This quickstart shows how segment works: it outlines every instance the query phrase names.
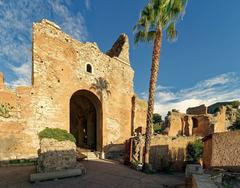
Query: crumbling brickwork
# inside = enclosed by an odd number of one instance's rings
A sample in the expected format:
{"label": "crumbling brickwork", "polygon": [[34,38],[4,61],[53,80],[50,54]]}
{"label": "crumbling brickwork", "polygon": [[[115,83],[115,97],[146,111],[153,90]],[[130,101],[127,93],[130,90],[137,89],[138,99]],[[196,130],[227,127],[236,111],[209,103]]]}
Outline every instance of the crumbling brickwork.
{"label": "crumbling brickwork", "polygon": [[[0,103],[9,103],[13,108],[11,111],[11,117],[7,118],[0,117],[0,140],[2,144],[0,148],[0,160],[5,160],[32,157],[36,157],[39,146],[39,142],[37,134],[46,127],[55,127],[64,129],[70,131],[70,100],[73,94],[79,95],[83,95],[88,98],[96,108],[97,116],[96,149],[100,151],[110,144],[118,144],[122,143],[131,136],[131,126],[133,116],[132,111],[132,98],[135,94],[133,88],[133,82],[134,72],[130,65],[129,58],[129,47],[127,35],[121,35],[117,42],[113,46],[110,55],[101,52],[96,43],[83,43],[76,40],[62,31],[59,26],[47,20],[42,20],[41,22],[33,24],[33,47],[32,51],[33,61],[33,69],[32,86],[28,87],[19,87],[14,91],[4,89],[3,80],[3,75],[0,73]],[[139,109],[134,113],[135,123],[144,120],[145,114],[141,115],[137,113],[145,113],[146,103],[142,102],[142,105],[137,105]],[[100,78],[108,83],[108,92],[100,88],[96,88],[92,87]]]}

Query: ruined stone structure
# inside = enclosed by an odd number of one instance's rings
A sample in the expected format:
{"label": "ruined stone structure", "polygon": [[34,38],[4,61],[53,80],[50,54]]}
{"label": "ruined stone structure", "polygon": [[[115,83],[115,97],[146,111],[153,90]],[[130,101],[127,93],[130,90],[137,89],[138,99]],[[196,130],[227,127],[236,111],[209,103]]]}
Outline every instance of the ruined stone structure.
{"label": "ruined stone structure", "polygon": [[[151,140],[150,153],[149,159],[154,169],[159,170],[168,170],[181,171],[184,169],[186,162],[185,164],[186,158],[186,149],[188,144],[193,142],[200,138],[199,137],[193,136],[186,137],[180,136],[176,138],[165,135],[154,135]],[[143,163],[143,155],[145,139],[145,136],[137,136],[131,139],[133,139],[132,155],[133,153],[132,159],[133,161]]]}
{"label": "ruined stone structure", "polygon": [[203,139],[204,143],[203,162],[204,168],[209,168],[207,169],[214,168],[219,168],[227,170],[235,170],[239,171],[240,169],[240,157],[239,159],[240,151],[239,145],[240,141],[240,131],[232,131],[234,132],[216,133],[215,133],[206,137]]}
{"label": "ruined stone structure", "polygon": [[[204,137],[210,134],[218,132],[223,132],[228,131],[228,127],[230,127],[235,122],[237,117],[238,109],[235,109],[228,105],[226,107],[223,102],[221,106],[217,105],[217,109],[213,106],[211,106],[211,112],[214,111],[213,114],[208,113],[208,108],[204,105],[187,109],[187,113],[174,112],[170,112],[166,118],[165,124],[166,128],[165,132],[167,132],[168,136],[192,136],[190,135]],[[230,104],[229,102],[225,104]]]}
{"label": "ruined stone structure", "polygon": [[38,152],[37,172],[53,172],[65,169],[70,169],[77,168],[78,162],[77,164],[76,155],[76,144],[68,140],[66,141],[58,141],[54,139],[49,139],[45,138],[40,141],[40,148]]}
{"label": "ruined stone structure", "polygon": [[3,74],[0,74],[0,102],[4,107],[5,111],[0,113],[0,160],[18,159],[25,158],[36,157],[39,144],[38,133],[46,127],[55,127],[67,130],[73,134],[77,140],[77,146],[99,151],[104,151],[112,145],[124,143],[138,127],[144,127],[146,116],[146,103],[135,96],[133,88],[133,82],[134,72],[130,65],[129,56],[129,48],[128,37],[123,33],[110,50],[106,54],[100,51],[96,43],[82,43],[61,31],[60,27],[53,23],[47,20],[43,20],[33,25],[33,44],[32,57],[33,61],[32,78],[32,86],[28,87],[17,87],[15,92],[4,87]]}

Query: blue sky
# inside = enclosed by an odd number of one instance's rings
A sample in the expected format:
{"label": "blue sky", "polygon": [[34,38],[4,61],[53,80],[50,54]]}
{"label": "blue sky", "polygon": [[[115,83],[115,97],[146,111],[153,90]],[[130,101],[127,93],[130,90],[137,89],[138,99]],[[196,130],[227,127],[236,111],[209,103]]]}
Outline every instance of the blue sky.
{"label": "blue sky", "polygon": [[[169,43],[164,39],[161,54],[160,70],[156,98],[155,111],[164,115],[169,110],[174,108],[184,111],[187,107],[203,104],[201,103],[209,104],[220,101],[239,99],[240,89],[240,24],[239,20],[240,16],[240,0],[234,0],[227,4],[226,0],[190,0],[187,7],[185,17],[178,25],[179,36],[177,41],[173,43]],[[97,42],[102,51],[107,51],[122,32],[128,34],[130,41],[130,52],[131,64],[135,71],[135,91],[140,96],[146,98],[147,94],[151,62],[152,44],[141,44],[135,48],[133,44],[133,36],[132,29],[138,18],[140,11],[148,0],[123,0],[119,1],[113,0],[23,0],[20,1],[12,0],[0,0],[0,71],[4,72],[6,81],[9,85],[29,85],[31,77],[31,30],[32,22],[36,22],[44,18],[50,19],[60,25],[63,30],[81,41],[92,41]]]}

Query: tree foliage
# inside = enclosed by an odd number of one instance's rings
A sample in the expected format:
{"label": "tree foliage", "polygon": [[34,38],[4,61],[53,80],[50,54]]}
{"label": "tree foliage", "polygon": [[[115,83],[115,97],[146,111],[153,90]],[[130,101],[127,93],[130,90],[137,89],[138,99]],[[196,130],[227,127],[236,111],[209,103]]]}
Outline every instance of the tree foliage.
{"label": "tree foliage", "polygon": [[158,123],[159,124],[163,122],[162,119],[161,115],[157,113],[154,113],[153,116],[153,124],[157,124]]}
{"label": "tree foliage", "polygon": [[203,150],[203,144],[202,140],[198,139],[200,140],[197,140],[193,142],[188,144],[187,149],[187,161],[190,162],[196,163],[197,162],[202,158]]}
{"label": "tree foliage", "polygon": [[155,39],[157,30],[160,29],[162,33],[165,29],[166,33],[167,39],[170,40],[174,41],[177,37],[178,32],[177,34],[176,24],[179,19],[182,18],[185,12],[185,7],[187,3],[187,0],[150,0],[146,7],[142,10],[141,15],[137,23],[134,28],[135,34],[134,42],[137,44],[140,42],[153,42]]}

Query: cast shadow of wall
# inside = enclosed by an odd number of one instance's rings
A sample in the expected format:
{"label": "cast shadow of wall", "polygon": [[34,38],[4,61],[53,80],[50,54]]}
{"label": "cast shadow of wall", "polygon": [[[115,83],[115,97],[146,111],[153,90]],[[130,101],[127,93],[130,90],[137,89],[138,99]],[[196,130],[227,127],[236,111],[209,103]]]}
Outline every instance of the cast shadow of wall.
{"label": "cast shadow of wall", "polygon": [[156,170],[161,171],[183,171],[185,168],[185,152],[184,148],[169,148],[169,145],[154,145],[156,146],[151,146],[150,151],[150,162]]}

